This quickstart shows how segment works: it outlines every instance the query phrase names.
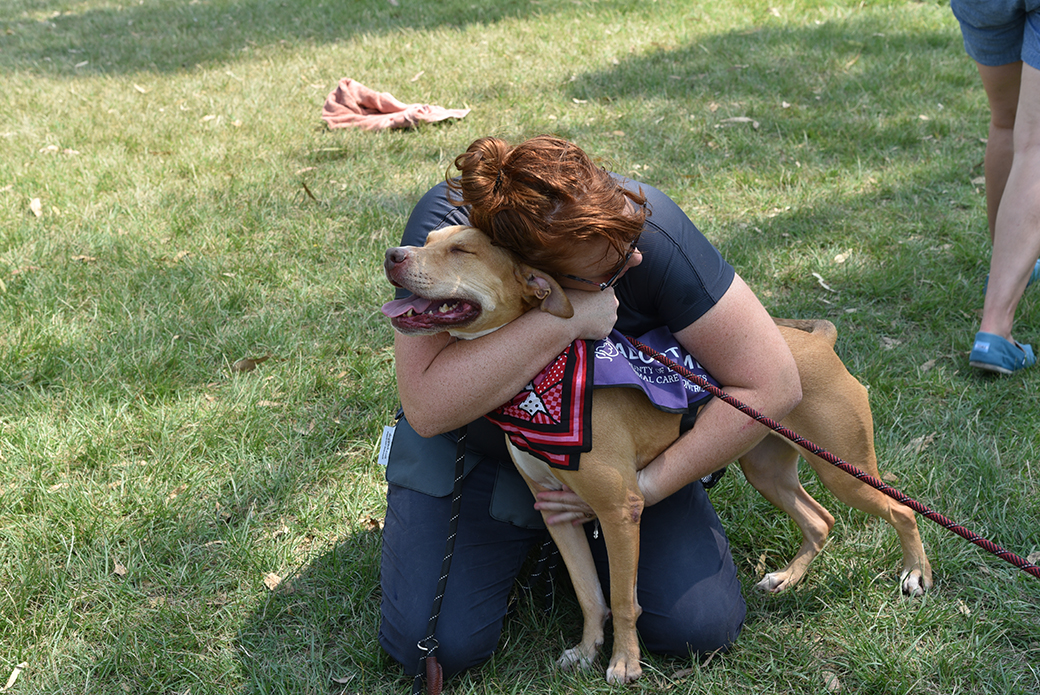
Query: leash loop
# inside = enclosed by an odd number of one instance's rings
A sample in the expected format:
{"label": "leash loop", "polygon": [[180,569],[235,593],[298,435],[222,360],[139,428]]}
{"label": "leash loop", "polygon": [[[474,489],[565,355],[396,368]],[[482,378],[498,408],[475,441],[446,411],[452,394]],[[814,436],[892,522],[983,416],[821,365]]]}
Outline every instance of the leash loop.
{"label": "leash loop", "polygon": [[740,411],[801,447],[924,516],[951,532],[986,550],[1036,578],[1040,578],[1040,567],[969,530],[885,483],[850,464],[786,427],[751,408],[701,377],[631,337],[625,337],[636,349],[701,387]]}

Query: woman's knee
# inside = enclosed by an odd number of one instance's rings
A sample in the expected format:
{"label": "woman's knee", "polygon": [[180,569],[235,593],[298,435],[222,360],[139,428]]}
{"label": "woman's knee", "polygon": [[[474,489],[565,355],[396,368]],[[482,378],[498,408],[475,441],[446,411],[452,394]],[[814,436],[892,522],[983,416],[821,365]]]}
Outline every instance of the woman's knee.
{"label": "woman's knee", "polygon": [[[436,646],[437,661],[441,666],[446,678],[479,665],[488,660],[496,649],[499,636],[498,631],[485,631],[472,632],[457,626],[438,624]],[[419,642],[425,642],[427,625],[424,619],[421,625],[416,621],[410,626],[395,625],[388,621],[385,612],[379,634],[379,641],[384,650],[395,660],[400,663],[408,675],[415,675],[424,650],[419,647]]]}
{"label": "woman's knee", "polygon": [[742,596],[738,594],[721,600],[710,600],[695,601],[696,605],[676,606],[668,613],[654,613],[644,612],[639,621],[638,628],[643,642],[649,652],[683,657],[693,653],[703,654],[726,649],[735,642],[741,631],[746,615],[746,605]]}

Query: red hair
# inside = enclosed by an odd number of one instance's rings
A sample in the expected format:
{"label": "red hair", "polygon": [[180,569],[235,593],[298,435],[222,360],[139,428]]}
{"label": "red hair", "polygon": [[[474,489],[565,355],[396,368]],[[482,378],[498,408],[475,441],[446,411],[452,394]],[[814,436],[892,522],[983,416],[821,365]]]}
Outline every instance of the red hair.
{"label": "red hair", "polygon": [[515,146],[493,137],[478,139],[453,162],[461,174],[457,179],[448,176],[448,185],[459,197],[454,204],[471,206],[470,222],[491,237],[493,243],[510,250],[526,263],[550,273],[560,274],[577,241],[606,239],[622,258],[627,253],[632,242],[642,230],[645,220],[645,195],[625,189],[618,180],[592,162],[586,153],[573,143],[551,136],[538,136]]}

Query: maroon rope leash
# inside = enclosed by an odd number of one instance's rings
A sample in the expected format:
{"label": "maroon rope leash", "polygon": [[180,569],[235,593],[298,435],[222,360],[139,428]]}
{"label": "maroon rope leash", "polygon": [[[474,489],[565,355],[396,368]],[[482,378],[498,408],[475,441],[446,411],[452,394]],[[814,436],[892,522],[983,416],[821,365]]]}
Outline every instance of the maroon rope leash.
{"label": "maroon rope leash", "polygon": [[965,528],[943,515],[932,510],[882,481],[846,462],[777,422],[765,416],[731,396],[701,377],[627,335],[627,340],[641,352],[657,361],[764,425],[817,456],[917,512],[950,531],[1021,569],[1036,578],[1040,578],[1040,567]]}

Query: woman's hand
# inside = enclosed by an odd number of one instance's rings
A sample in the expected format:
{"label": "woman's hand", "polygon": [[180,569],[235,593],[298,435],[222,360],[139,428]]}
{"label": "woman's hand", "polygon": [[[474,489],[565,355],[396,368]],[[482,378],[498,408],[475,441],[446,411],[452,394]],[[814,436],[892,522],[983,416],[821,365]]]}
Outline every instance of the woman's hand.
{"label": "woman's hand", "polygon": [[598,340],[607,336],[613,328],[617,318],[618,301],[612,288],[602,291],[568,290],[567,296],[571,303],[575,313],[571,320],[578,321],[580,326],[578,339],[589,340]]}
{"label": "woman's hand", "polygon": [[547,524],[571,523],[577,525],[585,523],[596,518],[595,512],[575,493],[565,486],[561,490],[555,491],[548,490],[540,492],[536,495],[535,509],[547,513],[545,519]]}

